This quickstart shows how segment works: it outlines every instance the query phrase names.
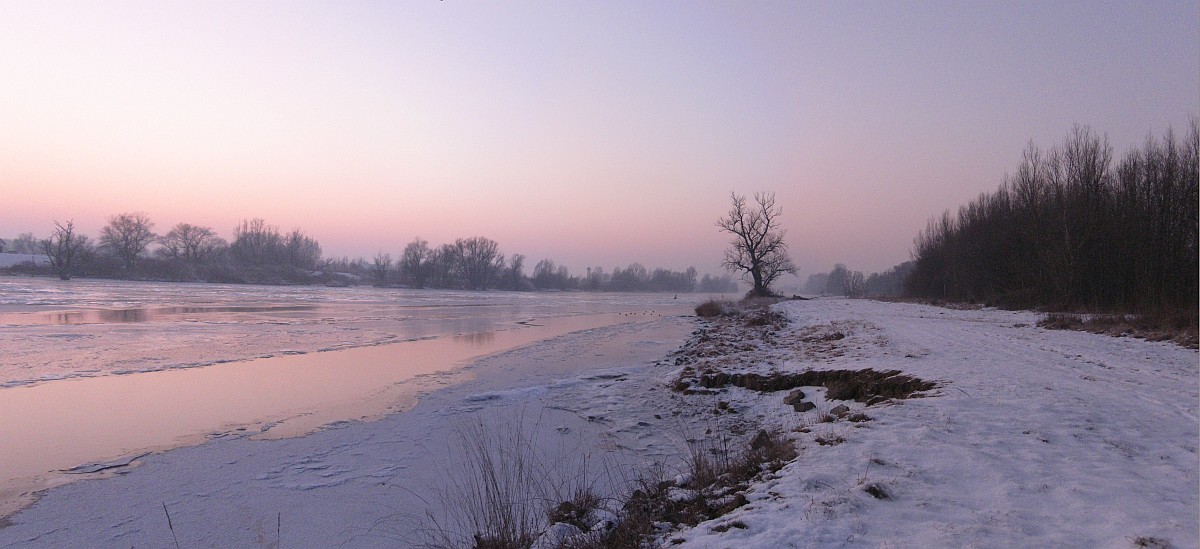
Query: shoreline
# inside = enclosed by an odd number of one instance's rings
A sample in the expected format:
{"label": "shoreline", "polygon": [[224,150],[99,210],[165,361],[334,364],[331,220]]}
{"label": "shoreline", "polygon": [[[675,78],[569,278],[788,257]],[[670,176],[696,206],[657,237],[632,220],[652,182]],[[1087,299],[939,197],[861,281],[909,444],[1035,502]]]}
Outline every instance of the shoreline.
{"label": "shoreline", "polygon": [[[535,448],[591,459],[626,479],[656,462],[667,480],[687,470],[687,451],[695,441],[741,441],[762,427],[777,426],[798,451],[795,459],[739,489],[740,505],[695,525],[671,524],[654,532],[654,543],[689,548],[734,546],[765,549],[782,544],[876,546],[900,542],[917,546],[1076,545],[1126,548],[1146,541],[1188,547],[1200,534],[1200,468],[1196,465],[1199,407],[1196,352],[1170,344],[1038,328],[1036,312],[940,309],[930,306],[840,299],[780,303],[771,309],[787,321],[705,320],[682,316],[578,332],[478,360],[468,367],[475,379],[429,393],[410,411],[369,424],[339,424],[298,439],[259,441],[244,437],[158,454],[124,476],[57,489],[0,531],[0,547],[84,544],[118,547],[171,544],[163,510],[168,507],[181,541],[214,545],[337,545],[389,547],[417,541],[430,516],[454,507],[442,490],[464,475],[454,430],[473,423],[497,425],[514,418],[536,417]],[[812,409],[805,411],[787,401],[794,391],[739,383],[785,372],[865,371],[895,371],[937,384],[920,398],[845,400],[826,385],[799,387]],[[602,487],[602,501],[618,501],[620,485]],[[674,498],[696,497],[677,476]],[[703,377],[739,382],[704,384]]]}
{"label": "shoreline", "polygon": [[[348,483],[363,482],[365,477],[388,478],[414,466],[394,464],[388,456],[374,456],[380,464],[374,473],[353,474],[360,464],[338,470],[354,479],[328,481],[328,469],[290,461],[299,454],[310,456],[362,445],[354,441],[364,439],[380,440],[398,434],[412,441],[423,433],[437,432],[433,425],[445,424],[447,408],[468,414],[491,408],[506,408],[516,399],[543,391],[542,386],[554,387],[555,375],[587,376],[587,370],[624,365],[629,357],[655,359],[676,346],[691,325],[686,317],[672,316],[614,324],[572,331],[487,355],[455,370],[461,381],[453,385],[436,381],[422,393],[414,394],[415,405],[403,412],[389,413],[371,422],[337,421],[300,437],[264,440],[241,431],[195,446],[178,448],[140,458],[130,467],[121,467],[106,471],[99,480],[83,479],[45,491],[38,500],[7,518],[9,525],[0,529],[0,546],[23,545],[31,539],[16,539],[24,526],[70,523],[86,531],[87,524],[75,525],[80,499],[95,502],[82,505],[98,515],[108,514],[102,501],[137,501],[123,484],[131,481],[135,493],[188,479],[214,490],[236,490],[238,486],[274,481],[284,483],[276,488],[289,493],[308,503],[295,503],[298,508],[321,506],[309,499],[309,492],[323,488],[337,489]],[[218,481],[197,478],[194,472],[248,460],[287,461],[274,467],[282,477],[286,472],[315,478],[301,482],[283,482],[282,478],[262,479],[262,469],[236,478],[225,475]],[[146,510],[146,529],[153,540],[161,527],[154,512]],[[190,490],[180,487],[178,491],[167,490],[154,500],[165,500],[168,505]],[[662,330],[648,326],[674,325],[673,336],[649,340]],[[594,352],[562,353],[561,346],[576,344]],[[623,350],[605,342],[614,337],[625,343],[642,343]],[[540,361],[562,364],[545,364],[533,371],[528,363],[532,355]],[[607,362],[594,351],[603,348],[615,358]],[[414,464],[423,462],[409,450],[407,459]],[[132,545],[146,545],[146,537],[136,537]],[[542,379],[543,385],[527,386],[532,380]],[[244,492],[240,497],[255,499],[258,495]],[[449,437],[449,429],[442,429],[441,438]],[[426,460],[421,467],[437,465]],[[117,547],[125,542],[105,543]],[[153,501],[140,501],[154,508]],[[559,419],[575,422],[567,415]],[[164,474],[160,468],[173,469]]]}

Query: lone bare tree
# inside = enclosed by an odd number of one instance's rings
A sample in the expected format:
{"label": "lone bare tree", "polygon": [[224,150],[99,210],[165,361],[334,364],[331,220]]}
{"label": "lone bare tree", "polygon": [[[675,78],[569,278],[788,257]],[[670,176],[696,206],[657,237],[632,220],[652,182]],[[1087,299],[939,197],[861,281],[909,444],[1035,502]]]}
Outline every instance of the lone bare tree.
{"label": "lone bare tree", "polygon": [[732,271],[741,273],[744,280],[748,278],[753,283],[749,296],[771,296],[770,285],[783,273],[795,274],[796,268],[788,256],[783,230],[778,227],[778,219],[782,213],[781,208],[775,206],[775,193],[758,192],[754,196],[755,204],[747,205],[746,197],[731,193],[732,206],[726,217],[719,219],[716,224],[720,229],[733,235],[730,247],[725,251],[723,266]]}
{"label": "lone bare tree", "polygon": [[127,271],[132,269],[139,256],[156,237],[152,231],[153,225],[148,215],[142,212],[118,214],[109,218],[109,223],[101,232],[100,242],[102,246],[121,259]]}
{"label": "lone bare tree", "polygon": [[63,280],[70,280],[71,270],[78,260],[81,253],[87,245],[87,236],[74,234],[73,221],[69,221],[64,224],[55,221],[56,228],[49,238],[41,242],[42,248],[47,257],[54,272]]}

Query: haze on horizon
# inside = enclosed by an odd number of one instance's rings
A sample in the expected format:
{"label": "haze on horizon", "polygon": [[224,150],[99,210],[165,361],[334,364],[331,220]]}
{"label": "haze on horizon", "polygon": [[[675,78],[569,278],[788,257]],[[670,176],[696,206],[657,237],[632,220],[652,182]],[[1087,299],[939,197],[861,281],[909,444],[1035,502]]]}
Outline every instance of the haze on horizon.
{"label": "haze on horizon", "polygon": [[1117,155],[1172,127],[1181,132],[1200,105],[1200,2],[1027,2],[977,3],[710,2],[498,3],[448,1],[419,3],[229,2],[9,2],[0,21],[0,194],[0,238],[27,232],[48,236],[55,220],[73,219],[83,233],[95,236],[111,214],[144,210],[163,233],[178,221],[210,226],[227,238],[241,218],[261,217],[285,230],[300,227],[319,240],[327,256],[396,254],[417,235],[435,244],[478,234],[498,241],[503,252],[552,259],[579,274],[588,266],[644,265],[716,273],[727,239],[713,224],[728,208],[729,192],[775,191],[793,258],[803,274],[826,271],[837,261],[868,273],[908,260],[913,238],[929,219],[999,185],[1030,141],[1045,148],[1059,143],[1076,123],[1106,135]]}

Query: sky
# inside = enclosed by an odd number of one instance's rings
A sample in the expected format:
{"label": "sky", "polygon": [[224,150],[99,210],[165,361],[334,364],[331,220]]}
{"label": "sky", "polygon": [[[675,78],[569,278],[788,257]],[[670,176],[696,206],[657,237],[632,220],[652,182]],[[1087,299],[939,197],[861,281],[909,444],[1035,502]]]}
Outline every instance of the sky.
{"label": "sky", "polygon": [[27,232],[48,237],[55,220],[70,220],[94,238],[114,213],[146,211],[160,234],[179,222],[210,226],[227,239],[241,219],[260,217],[284,230],[299,228],[319,240],[327,256],[396,255],[417,235],[435,244],[481,234],[533,262],[548,257],[580,274],[586,266],[646,265],[718,274],[726,238],[714,224],[729,209],[730,193],[775,192],[792,258],[803,277],[839,262],[870,274],[909,259],[913,239],[928,219],[996,188],[1017,165],[1028,143],[1052,148],[1078,123],[1105,135],[1117,156],[1172,127],[1182,132],[1200,109],[1200,2],[996,2],[614,1],[610,2],[354,1],[73,2],[0,0],[0,238]]}

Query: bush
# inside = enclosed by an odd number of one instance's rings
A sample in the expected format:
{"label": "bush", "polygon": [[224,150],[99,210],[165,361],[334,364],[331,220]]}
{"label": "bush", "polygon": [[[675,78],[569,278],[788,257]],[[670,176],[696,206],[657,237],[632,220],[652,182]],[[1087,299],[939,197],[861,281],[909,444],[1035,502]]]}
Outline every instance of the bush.
{"label": "bush", "polygon": [[727,300],[709,300],[702,303],[695,308],[696,316],[703,318],[708,318],[726,315],[730,313],[734,307],[733,303]]}

